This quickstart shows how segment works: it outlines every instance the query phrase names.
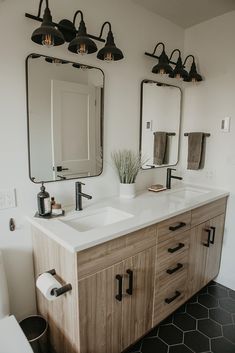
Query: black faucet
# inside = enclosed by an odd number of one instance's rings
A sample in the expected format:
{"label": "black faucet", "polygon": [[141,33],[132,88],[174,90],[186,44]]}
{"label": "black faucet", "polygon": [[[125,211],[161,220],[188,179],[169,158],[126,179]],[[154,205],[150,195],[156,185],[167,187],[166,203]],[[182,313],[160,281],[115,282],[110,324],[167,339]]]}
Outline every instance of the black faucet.
{"label": "black faucet", "polygon": [[82,192],[82,185],[86,185],[83,183],[78,181],[78,182],[75,183],[75,194],[76,206],[75,210],[77,211],[81,211],[82,209],[82,197],[84,197],[88,199],[92,199],[92,196],[89,195]]}
{"label": "black faucet", "polygon": [[176,179],[180,180],[184,179],[182,177],[174,176],[170,173],[173,171],[176,171],[176,169],[172,168],[167,168],[167,172],[166,187],[167,189],[171,189],[171,179]]}

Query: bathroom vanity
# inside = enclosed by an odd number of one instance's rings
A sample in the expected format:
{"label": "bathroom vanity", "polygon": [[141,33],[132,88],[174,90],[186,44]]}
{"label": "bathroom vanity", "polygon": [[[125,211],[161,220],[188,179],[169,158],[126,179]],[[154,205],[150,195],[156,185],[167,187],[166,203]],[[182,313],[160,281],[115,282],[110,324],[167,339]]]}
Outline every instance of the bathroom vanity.
{"label": "bathroom vanity", "polygon": [[58,220],[30,219],[32,227],[34,253],[35,277],[48,270],[55,269],[61,283],[71,283],[73,290],[53,301],[47,301],[39,291],[37,291],[38,312],[49,320],[52,348],[58,353],[120,353],[169,315],[210,281],[216,277],[219,271],[224,229],[225,216],[228,193],[222,191],[201,189],[187,186],[158,194],[147,192],[138,195],[135,199],[122,201],[118,198],[111,198],[90,206],[82,212],[70,212],[65,218]]}

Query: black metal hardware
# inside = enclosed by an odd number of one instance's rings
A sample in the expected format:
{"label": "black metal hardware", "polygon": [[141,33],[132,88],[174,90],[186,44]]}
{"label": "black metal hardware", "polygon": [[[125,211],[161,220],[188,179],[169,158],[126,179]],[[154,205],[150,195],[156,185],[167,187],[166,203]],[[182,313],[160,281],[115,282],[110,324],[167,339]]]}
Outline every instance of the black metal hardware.
{"label": "black metal hardware", "polygon": [[116,278],[118,282],[118,293],[115,297],[118,301],[122,301],[122,289],[123,277],[120,275],[116,275]]}
{"label": "black metal hardware", "polygon": [[133,271],[129,269],[125,272],[129,275],[129,287],[126,291],[127,294],[132,295],[133,293]]}
{"label": "black metal hardware", "polygon": [[169,230],[174,231],[175,231],[181,228],[186,226],[186,223],[182,222],[178,222],[180,223],[175,226],[171,226],[170,225]]}
{"label": "black metal hardware", "polygon": [[169,304],[178,298],[181,294],[181,292],[177,291],[175,291],[175,295],[174,296],[170,298],[166,298],[165,301],[168,305]]}
{"label": "black metal hardware", "polygon": [[64,168],[61,166],[57,166],[57,172],[66,171],[70,169],[68,168]]}
{"label": "black metal hardware", "polygon": [[56,297],[58,297],[66,293],[67,292],[72,290],[72,286],[71,284],[67,284],[61,287],[62,288],[54,289],[52,290],[52,294]]}
{"label": "black metal hardware", "polygon": [[180,244],[176,247],[174,248],[170,248],[169,247],[168,252],[172,253],[176,252],[184,247],[186,245],[183,243],[178,243]]}
{"label": "black metal hardware", "polygon": [[57,173],[57,177],[61,179],[61,180],[65,180],[68,179],[64,176],[58,175]]}
{"label": "black metal hardware", "polygon": [[171,179],[175,179],[180,180],[184,179],[182,177],[174,176],[170,173],[173,171],[176,171],[176,169],[172,168],[167,168],[167,174],[166,183],[166,187],[167,189],[171,189]]}
{"label": "black metal hardware", "polygon": [[[167,136],[176,136],[176,133],[172,133],[174,132],[170,133],[166,133]],[[155,134],[157,132],[152,133]]]}
{"label": "black metal hardware", "polygon": [[[204,133],[202,134],[206,137],[210,137],[212,135],[209,133]],[[189,136],[189,133],[184,133],[184,136]]]}
{"label": "black metal hardware", "polygon": [[84,193],[82,191],[82,185],[86,185],[84,183],[77,181],[75,184],[75,196],[76,206],[75,210],[77,211],[81,211],[82,209],[82,197],[84,197],[90,200],[91,198],[92,200],[92,196]]}
{"label": "black metal hardware", "polygon": [[211,242],[209,243],[214,244],[215,241],[216,227],[212,226],[210,227],[212,231],[212,240],[209,241]]}
{"label": "black metal hardware", "polygon": [[183,267],[183,264],[179,263],[178,263],[176,267],[172,269],[168,269],[166,272],[171,275],[176,272]]}
{"label": "black metal hardware", "polygon": [[[67,292],[72,290],[72,286],[71,284],[67,284],[65,285],[60,288],[58,288],[52,289],[51,294],[52,295],[56,297],[58,297]],[[47,271],[44,273],[48,273],[54,276],[55,274],[56,276],[56,270],[54,269]]]}
{"label": "black metal hardware", "polygon": [[210,244],[211,233],[211,229],[205,229],[205,232],[209,233],[208,234],[207,242],[202,244],[204,245],[204,246],[209,248]]}
{"label": "black metal hardware", "polygon": [[10,218],[9,223],[9,227],[10,231],[15,231],[15,222],[13,218]]}

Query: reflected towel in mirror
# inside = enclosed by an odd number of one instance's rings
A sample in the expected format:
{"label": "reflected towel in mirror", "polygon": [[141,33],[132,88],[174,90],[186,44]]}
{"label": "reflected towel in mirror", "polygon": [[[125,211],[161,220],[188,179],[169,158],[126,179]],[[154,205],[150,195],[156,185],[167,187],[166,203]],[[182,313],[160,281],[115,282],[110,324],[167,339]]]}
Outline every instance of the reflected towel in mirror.
{"label": "reflected towel in mirror", "polygon": [[168,152],[167,154],[168,148],[168,136],[167,132],[159,131],[154,133],[154,146],[153,157],[154,155],[153,163],[157,165],[167,164],[168,162]]}

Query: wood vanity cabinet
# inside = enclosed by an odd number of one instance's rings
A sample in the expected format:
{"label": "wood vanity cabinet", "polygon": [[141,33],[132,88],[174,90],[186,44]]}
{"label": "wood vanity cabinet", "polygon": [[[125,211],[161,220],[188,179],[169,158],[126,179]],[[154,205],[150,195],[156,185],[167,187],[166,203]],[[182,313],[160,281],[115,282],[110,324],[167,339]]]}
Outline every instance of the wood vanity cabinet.
{"label": "wood vanity cabinet", "polygon": [[33,227],[35,276],[54,267],[61,281],[72,283],[73,290],[55,301],[50,303],[44,299],[41,293],[37,291],[38,312],[47,317],[50,327],[52,348],[58,353],[120,353],[136,341],[175,310],[210,281],[216,277],[219,270],[224,228],[225,213],[227,198],[222,198],[154,225],[76,253],[71,253]]}

